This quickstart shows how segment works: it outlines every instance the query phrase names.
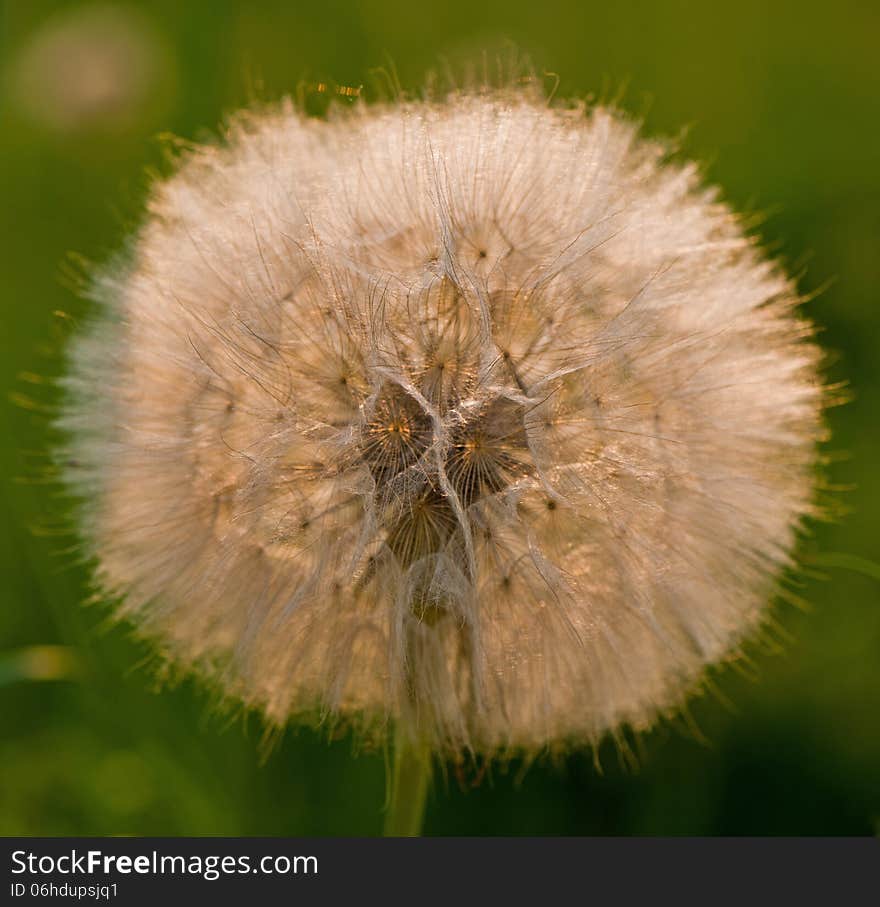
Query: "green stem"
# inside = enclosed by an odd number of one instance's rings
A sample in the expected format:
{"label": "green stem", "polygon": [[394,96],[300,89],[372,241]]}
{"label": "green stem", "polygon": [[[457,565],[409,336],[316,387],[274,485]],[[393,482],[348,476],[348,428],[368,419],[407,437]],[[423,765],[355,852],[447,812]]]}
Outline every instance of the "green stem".
{"label": "green stem", "polygon": [[395,735],[393,772],[391,778],[390,800],[384,823],[384,837],[416,837],[421,834],[427,793],[431,772],[431,757],[428,748],[414,741],[398,727]]}

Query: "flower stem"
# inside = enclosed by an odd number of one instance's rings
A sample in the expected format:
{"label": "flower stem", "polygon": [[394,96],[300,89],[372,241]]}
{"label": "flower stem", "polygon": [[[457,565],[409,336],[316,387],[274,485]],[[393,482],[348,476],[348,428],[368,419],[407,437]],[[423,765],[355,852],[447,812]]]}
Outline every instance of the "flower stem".
{"label": "flower stem", "polygon": [[429,748],[415,741],[398,726],[395,734],[393,771],[390,782],[390,799],[384,822],[384,837],[416,837],[421,834],[427,793],[431,772],[431,760]]}

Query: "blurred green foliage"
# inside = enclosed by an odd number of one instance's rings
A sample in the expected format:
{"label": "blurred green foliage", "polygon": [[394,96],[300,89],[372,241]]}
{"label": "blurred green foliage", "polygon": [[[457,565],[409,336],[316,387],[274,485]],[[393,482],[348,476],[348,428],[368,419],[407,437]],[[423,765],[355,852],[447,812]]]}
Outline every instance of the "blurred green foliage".
{"label": "blurred green foliage", "polygon": [[[148,169],[161,163],[159,131],[195,138],[253,95],[270,98],[324,78],[358,86],[391,60],[403,85],[415,87],[442,55],[464,59],[509,37],[542,68],[561,74],[560,92],[616,97],[655,134],[680,134],[685,152],[707,163],[709,175],[738,209],[767,215],[759,232],[800,277],[803,292],[822,291],[807,306],[833,356],[830,375],[850,383],[855,400],[832,412],[831,477],[850,512],[832,524],[818,525],[802,547],[807,562],[828,568],[803,580],[807,612],[782,604],[778,616],[788,635],[780,653],[756,652],[750,678],[728,670],[718,681],[732,708],[710,696],[693,703],[691,720],[662,728],[639,742],[640,769],[622,767],[612,744],[601,749],[602,774],[586,752],[557,765],[494,767],[479,786],[440,777],[429,807],[427,833],[772,834],[859,834],[880,832],[880,614],[876,563],[880,558],[880,305],[880,68],[877,61],[880,7],[855,0],[713,3],[565,0],[424,4],[391,0],[241,3],[236,0],[163,0],[98,8],[41,0],[0,2],[0,484],[0,651],[5,671],[0,689],[0,834],[374,834],[381,828],[385,772],[382,754],[354,755],[350,739],[329,743],[318,733],[289,731],[262,761],[258,721],[227,722],[212,711],[210,697],[189,683],[158,694],[140,648],[97,607],[81,607],[88,585],[66,535],[56,533],[61,505],[53,486],[29,482],[44,472],[50,388],[34,382],[59,373],[63,337],[89,308],[68,286],[64,266],[71,251],[98,262],[118,248],[143,204]],[[71,647],[78,668],[44,680],[15,677],[10,665],[31,663],[19,649],[58,644]],[[116,32],[77,30],[70,23],[98,21],[112,7]]]}

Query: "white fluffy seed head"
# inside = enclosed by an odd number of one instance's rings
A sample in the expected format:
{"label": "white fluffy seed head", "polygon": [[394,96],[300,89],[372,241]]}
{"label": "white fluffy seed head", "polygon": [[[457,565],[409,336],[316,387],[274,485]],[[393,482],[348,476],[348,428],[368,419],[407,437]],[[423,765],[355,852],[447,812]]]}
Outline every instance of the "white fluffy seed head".
{"label": "white fluffy seed head", "polygon": [[625,725],[642,730],[680,702],[710,664],[730,655],[760,621],[812,500],[823,391],[809,325],[794,314],[798,298],[789,280],[762,256],[712,190],[701,188],[695,166],[670,163],[665,146],[638,138],[635,125],[605,108],[555,107],[523,92],[482,91],[436,101],[364,107],[319,122],[288,106],[236,118],[223,145],[189,151],[175,177],[156,186],[127,268],[99,280],[103,316],[75,345],[65,414],[67,481],[84,500],[84,522],[102,587],[122,601],[118,609],[169,656],[281,725],[289,718],[336,719],[379,734],[393,718],[443,752],[494,752],[591,743]]}

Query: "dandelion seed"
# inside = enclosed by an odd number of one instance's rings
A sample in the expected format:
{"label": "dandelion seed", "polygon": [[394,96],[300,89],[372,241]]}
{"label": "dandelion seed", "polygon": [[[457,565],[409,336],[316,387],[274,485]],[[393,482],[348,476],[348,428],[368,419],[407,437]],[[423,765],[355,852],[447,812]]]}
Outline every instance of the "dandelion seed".
{"label": "dandelion seed", "polygon": [[99,279],[103,315],[74,346],[63,427],[69,434],[67,481],[84,501],[84,523],[102,588],[120,599],[119,611],[177,663],[202,675],[279,725],[291,718],[339,721],[380,736],[391,718],[440,753],[522,751],[593,743],[624,725],[643,730],[683,700],[709,665],[730,655],[760,623],[801,521],[811,514],[823,392],[810,326],[796,314],[797,292],[689,166],[670,162],[666,146],[639,138],[634,124],[608,109],[549,105],[525,90],[460,92],[443,100],[357,107],[318,122],[288,106],[236,118],[222,146],[191,150],[175,176],[156,186],[128,265]]}

